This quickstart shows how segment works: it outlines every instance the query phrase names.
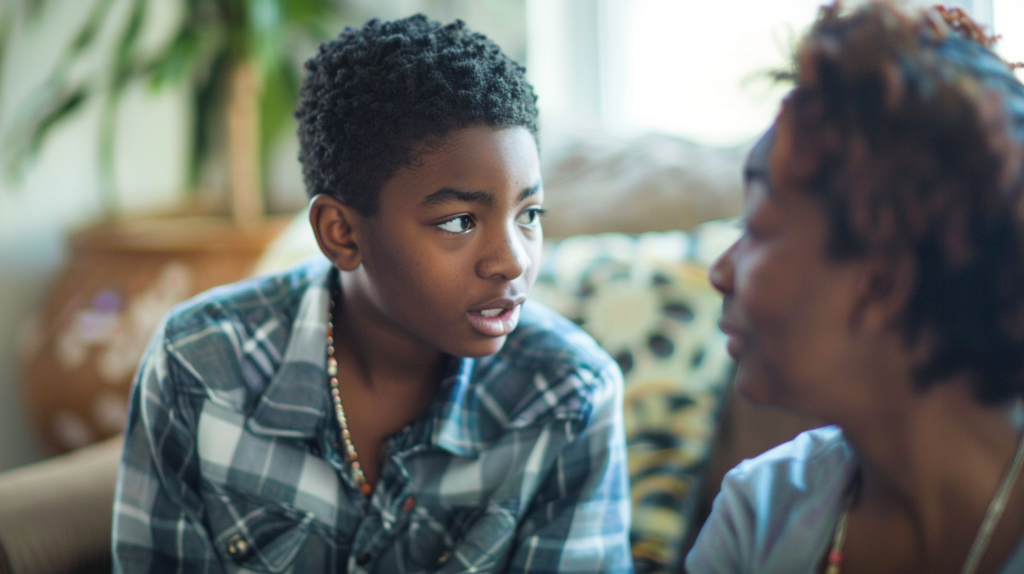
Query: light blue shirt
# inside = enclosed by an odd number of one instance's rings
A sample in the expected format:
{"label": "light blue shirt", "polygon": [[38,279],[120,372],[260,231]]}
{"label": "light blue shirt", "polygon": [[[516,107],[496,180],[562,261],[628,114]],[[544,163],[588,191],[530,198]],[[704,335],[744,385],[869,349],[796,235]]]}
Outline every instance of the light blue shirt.
{"label": "light blue shirt", "polygon": [[[834,528],[839,518],[856,464],[854,454],[838,427],[825,427],[802,433],[792,440],[738,466],[726,474],[709,518],[686,561],[688,574],[729,573],[786,574],[815,573],[831,541]],[[1000,572],[1006,574],[1024,572],[1024,539]]]}

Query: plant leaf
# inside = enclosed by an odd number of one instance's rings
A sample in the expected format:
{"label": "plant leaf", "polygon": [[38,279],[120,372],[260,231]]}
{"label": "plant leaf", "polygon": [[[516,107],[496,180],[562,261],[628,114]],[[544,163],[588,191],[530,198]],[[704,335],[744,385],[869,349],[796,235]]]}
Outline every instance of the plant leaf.
{"label": "plant leaf", "polygon": [[3,109],[3,103],[2,96],[4,92],[4,76],[6,59],[13,25],[13,17],[4,17],[7,15],[0,13],[0,109]]}
{"label": "plant leaf", "polygon": [[334,3],[330,0],[287,0],[282,3],[285,7],[286,19],[290,28],[289,34],[293,37],[299,36],[317,43],[333,36],[339,27],[340,14]]}
{"label": "plant leaf", "polygon": [[263,182],[268,181],[271,155],[282,135],[288,132],[294,133],[295,124],[293,114],[297,101],[299,85],[299,74],[297,68],[289,60],[285,60],[263,79],[263,90],[260,102],[260,151]]}
{"label": "plant leaf", "polygon": [[252,53],[248,56],[254,58],[259,67],[262,77],[273,73],[278,64],[287,54],[284,21],[284,14],[280,3],[276,0],[249,0],[247,30]]}
{"label": "plant leaf", "polygon": [[137,58],[134,52],[145,16],[147,5],[147,0],[133,0],[132,8],[117,45],[115,53],[114,70],[111,80],[111,94],[116,98],[120,96],[126,86],[133,77],[140,74],[142,67],[138,65]]}
{"label": "plant leaf", "polygon": [[25,4],[28,17],[32,19],[38,19],[45,9],[46,0],[27,0]]}
{"label": "plant leaf", "polygon": [[[64,58],[66,59],[74,56],[78,56],[88,48],[96,38],[99,31],[105,21],[114,1],[112,0],[97,0],[85,23],[69,46]],[[41,4],[42,0],[37,0]]]}
{"label": "plant leaf", "polygon": [[192,27],[186,23],[172,41],[166,50],[151,59],[151,64],[146,67],[150,77],[149,87],[152,91],[157,91],[166,86],[180,83],[189,75],[200,53],[200,41],[198,35]]}
{"label": "plant leaf", "polygon": [[[61,55],[47,79],[32,95],[25,106],[29,111],[20,113],[21,116],[32,118],[40,114],[39,110],[49,109],[57,105],[58,100],[67,93],[66,85],[68,72],[75,62],[82,57],[95,38],[98,31],[109,13],[113,0],[98,0],[93,7],[81,29],[74,39]],[[29,8],[42,10],[43,0],[35,0],[36,8]]]}
{"label": "plant leaf", "polygon": [[101,203],[105,212],[109,215],[116,213],[118,205],[115,174],[114,156],[117,121],[117,110],[122,96],[131,79],[140,75],[143,71],[134,52],[146,13],[147,0],[134,0],[131,9],[115,50],[114,67],[110,80],[101,117],[98,148],[99,188]]}
{"label": "plant leaf", "polygon": [[[143,58],[139,51],[139,39],[150,0],[92,0],[92,9],[61,57],[53,73],[26,108],[24,128],[16,133],[29,134],[17,140],[22,159],[36,155],[53,127],[63,121],[94,95],[103,95],[99,150],[101,186],[107,210],[116,209],[113,169],[118,104],[133,79],[146,79],[154,91],[186,83],[194,106],[192,144],[189,159],[189,180],[194,190],[215,147],[223,144],[224,117],[229,96],[229,74],[232,64],[249,59],[258,65],[262,82],[259,103],[261,156],[266,160],[281,136],[294,128],[292,116],[299,88],[300,68],[292,57],[298,46],[309,49],[303,42],[327,39],[339,17],[334,0],[180,0],[185,20],[169,42],[152,55]],[[92,53],[112,15],[121,11],[114,10],[116,1],[132,2],[109,59],[104,59],[111,75],[98,79],[107,89],[98,88],[96,74],[79,86],[69,86],[69,71]],[[45,0],[25,0],[30,15],[53,7]],[[0,24],[0,67],[3,63],[5,27]]]}
{"label": "plant leaf", "polygon": [[37,157],[43,142],[54,127],[77,111],[89,97],[89,90],[84,85],[64,92],[59,97],[53,98],[51,105],[34,117],[25,122],[20,128],[14,132],[8,141],[11,151],[6,162],[6,170],[8,177],[14,177],[21,174],[30,162]]}
{"label": "plant leaf", "polygon": [[291,23],[302,24],[306,24],[316,22],[322,22],[326,19],[336,16],[334,6],[330,0],[285,0],[283,4],[286,16],[286,20]]}
{"label": "plant leaf", "polygon": [[225,108],[228,95],[227,81],[229,70],[230,56],[226,45],[215,55],[208,74],[202,80],[197,82],[192,92],[193,116],[192,143],[189,159],[189,183],[192,190],[196,190],[202,176],[202,170],[213,148],[216,130],[222,127],[217,120],[223,121],[222,113]]}
{"label": "plant leaf", "polygon": [[108,215],[116,214],[119,209],[119,202],[116,184],[114,154],[117,123],[118,98],[108,96],[103,109],[100,120],[100,125],[98,153],[99,177],[99,192],[102,209]]}
{"label": "plant leaf", "polygon": [[31,156],[35,156],[41,148],[42,142],[51,129],[80,108],[88,97],[88,89],[81,87],[72,91],[57,101],[53,109],[38,120],[29,139],[30,144],[28,148]]}

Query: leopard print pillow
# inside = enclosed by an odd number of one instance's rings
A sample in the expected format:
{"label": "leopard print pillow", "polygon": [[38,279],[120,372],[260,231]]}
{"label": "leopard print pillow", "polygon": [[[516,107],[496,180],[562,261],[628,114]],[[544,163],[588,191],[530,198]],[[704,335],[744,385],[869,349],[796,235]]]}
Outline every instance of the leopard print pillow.
{"label": "leopard print pillow", "polygon": [[619,363],[625,379],[624,414],[633,505],[632,548],[637,574],[672,571],[680,560],[679,551],[697,506],[699,487],[709,459],[720,409],[732,366],[717,324],[722,300],[708,282],[707,263],[729,243],[729,226],[706,226],[693,236],[680,232],[649,233],[637,236],[614,234],[572,237],[547,246],[546,258],[532,296],[580,325]]}

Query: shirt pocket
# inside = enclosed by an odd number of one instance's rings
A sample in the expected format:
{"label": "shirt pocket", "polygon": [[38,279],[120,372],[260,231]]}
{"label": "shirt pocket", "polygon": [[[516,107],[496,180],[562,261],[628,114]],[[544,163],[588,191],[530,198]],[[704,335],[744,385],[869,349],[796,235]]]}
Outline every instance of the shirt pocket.
{"label": "shirt pocket", "polygon": [[516,531],[518,502],[510,502],[471,507],[418,506],[409,519],[408,529],[403,539],[406,555],[412,571],[446,572],[481,571],[500,571],[508,561],[510,547]]}
{"label": "shirt pocket", "polygon": [[288,572],[333,572],[337,559],[337,551],[330,535],[319,526],[312,514],[282,505],[257,499],[246,494],[225,489],[216,497],[217,503],[207,505],[209,525],[214,546],[228,572],[238,571],[277,574]]}

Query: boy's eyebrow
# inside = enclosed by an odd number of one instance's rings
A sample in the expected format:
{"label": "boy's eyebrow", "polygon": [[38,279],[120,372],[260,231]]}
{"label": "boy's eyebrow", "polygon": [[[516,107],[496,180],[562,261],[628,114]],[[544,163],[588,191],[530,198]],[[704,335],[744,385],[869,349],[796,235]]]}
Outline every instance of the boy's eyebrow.
{"label": "boy's eyebrow", "polygon": [[[433,206],[455,201],[474,203],[479,203],[489,206],[493,206],[495,199],[493,195],[484,191],[469,191],[461,190],[449,187],[444,187],[426,197],[421,203],[422,206]],[[520,193],[517,199],[516,203],[520,203],[527,198],[539,192],[541,188],[541,183],[539,182],[528,188],[524,188]]]}
{"label": "boy's eyebrow", "polygon": [[454,201],[474,203],[481,203],[488,206],[494,205],[494,195],[483,191],[464,191],[448,187],[444,187],[428,196],[421,203],[422,206],[429,206],[438,205]]}
{"label": "boy's eyebrow", "polygon": [[536,194],[540,191],[541,187],[541,183],[537,182],[532,186],[528,188],[524,188],[517,199],[517,203],[520,203],[529,197]]}

